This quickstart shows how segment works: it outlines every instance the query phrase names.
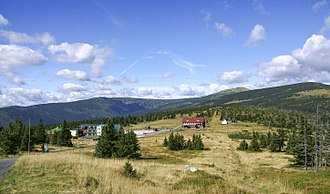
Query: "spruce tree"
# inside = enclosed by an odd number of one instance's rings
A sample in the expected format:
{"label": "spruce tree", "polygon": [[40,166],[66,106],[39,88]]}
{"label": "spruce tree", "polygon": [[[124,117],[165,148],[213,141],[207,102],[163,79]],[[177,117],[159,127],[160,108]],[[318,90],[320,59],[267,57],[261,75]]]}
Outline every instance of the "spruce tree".
{"label": "spruce tree", "polygon": [[203,150],[204,148],[204,144],[203,144],[201,135],[193,135],[192,140],[192,142],[194,150]]}
{"label": "spruce tree", "polygon": [[261,133],[259,140],[260,138],[260,148],[266,148],[268,146],[267,137],[266,135],[262,134]]}
{"label": "spruce tree", "polygon": [[126,157],[130,159],[135,159],[140,157],[140,155],[138,152],[140,149],[139,145],[138,140],[135,133],[132,131],[130,131],[126,134],[124,134],[120,136],[118,141],[115,143],[116,149],[114,154],[116,157],[120,157],[122,158]]}
{"label": "spruce tree", "polygon": [[43,124],[42,120],[40,119],[38,124],[34,130],[33,137],[35,145],[36,144],[40,144],[45,143],[47,139],[47,135]]}
{"label": "spruce tree", "polygon": [[66,128],[64,128],[58,132],[57,141],[57,145],[60,146],[72,147],[73,145],[71,139],[72,141],[72,136],[70,130]]}
{"label": "spruce tree", "polygon": [[167,137],[165,137],[163,143],[163,147],[167,147],[168,143]]}
{"label": "spruce tree", "polygon": [[114,130],[113,129],[113,124],[109,122],[105,125],[102,130],[102,133],[96,145],[94,156],[101,158],[110,158],[115,155],[116,151],[116,147],[115,146],[116,142],[118,139],[118,135],[116,131]]}
{"label": "spruce tree", "polygon": [[260,148],[257,136],[257,133],[253,132],[253,134],[249,149],[252,151],[261,151]]}

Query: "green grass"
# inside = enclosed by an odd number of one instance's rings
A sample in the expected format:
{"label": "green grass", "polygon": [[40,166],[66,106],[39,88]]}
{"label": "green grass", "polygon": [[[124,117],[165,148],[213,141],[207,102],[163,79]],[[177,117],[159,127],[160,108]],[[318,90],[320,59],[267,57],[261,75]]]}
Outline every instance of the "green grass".
{"label": "green grass", "polygon": [[298,171],[281,171],[277,170],[263,169],[256,173],[259,176],[265,179],[268,179],[272,181],[280,181],[286,184],[295,189],[304,191],[304,193],[313,194],[329,193],[330,191],[330,169],[326,170],[320,170],[317,175],[312,171],[310,170],[305,172],[300,170]]}
{"label": "green grass", "polygon": [[62,190],[70,190],[75,183],[75,176],[68,167],[68,166],[64,164],[60,165],[56,164],[56,165],[44,165],[45,166],[40,165],[33,168],[31,168],[31,165],[23,161],[20,165],[13,167],[0,185],[0,193],[6,194],[11,193],[15,193],[16,188],[23,188],[25,189],[20,189],[20,193],[57,193]]}

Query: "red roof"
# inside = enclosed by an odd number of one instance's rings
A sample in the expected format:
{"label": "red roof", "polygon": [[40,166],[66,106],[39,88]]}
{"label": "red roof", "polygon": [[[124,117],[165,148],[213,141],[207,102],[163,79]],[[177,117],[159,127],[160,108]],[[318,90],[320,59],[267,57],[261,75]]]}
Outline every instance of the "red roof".
{"label": "red roof", "polygon": [[187,122],[194,123],[200,123],[205,121],[203,117],[198,117],[192,118],[184,117],[182,120],[183,123]]}

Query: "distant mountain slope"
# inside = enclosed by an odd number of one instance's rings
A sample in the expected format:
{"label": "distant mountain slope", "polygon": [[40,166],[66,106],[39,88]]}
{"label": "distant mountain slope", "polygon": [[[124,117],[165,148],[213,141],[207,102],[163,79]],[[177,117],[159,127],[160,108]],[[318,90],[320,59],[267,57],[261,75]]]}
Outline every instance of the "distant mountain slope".
{"label": "distant mountain slope", "polygon": [[315,112],[316,106],[319,106],[321,110],[330,112],[330,86],[318,83],[303,83],[292,85],[253,90],[249,90],[245,88],[236,88],[227,90],[204,97],[196,98],[169,100],[126,98],[96,98],[66,103],[56,103],[24,107],[12,107],[0,108],[0,126],[7,126],[9,122],[19,119],[28,124],[29,117],[32,124],[36,124],[41,117],[45,124],[56,123],[60,123],[65,119],[68,121],[83,120],[108,117],[125,115],[130,114],[142,114],[168,110],[195,106],[210,105],[258,106],[267,107],[273,107],[288,110],[310,112]]}
{"label": "distant mountain slope", "polygon": [[313,83],[309,82],[307,83],[303,83],[291,85],[270,88],[253,90],[232,94],[226,95],[216,99],[212,95],[203,98],[210,98],[215,100],[204,100],[206,104],[210,104],[219,105],[223,104],[232,105],[258,106],[267,107],[271,107],[283,109],[292,111],[311,112],[309,113],[315,112],[317,106],[324,111],[330,112],[330,86],[318,83]]}

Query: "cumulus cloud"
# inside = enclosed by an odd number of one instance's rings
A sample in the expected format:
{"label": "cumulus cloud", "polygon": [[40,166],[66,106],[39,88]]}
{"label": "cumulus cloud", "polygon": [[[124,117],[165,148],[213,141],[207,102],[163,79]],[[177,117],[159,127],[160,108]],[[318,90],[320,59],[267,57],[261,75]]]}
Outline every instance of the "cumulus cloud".
{"label": "cumulus cloud", "polygon": [[149,89],[144,87],[140,87],[136,89],[136,93],[139,97],[143,97],[152,96],[153,94],[153,93],[152,89]]}
{"label": "cumulus cloud", "polygon": [[24,84],[24,81],[20,80],[17,76],[15,72],[15,69],[22,66],[35,66],[44,64],[47,60],[42,54],[36,51],[26,47],[14,45],[0,45],[0,74],[2,74],[10,78],[12,83],[17,84],[15,85],[20,85]]}
{"label": "cumulus cloud", "polygon": [[55,42],[55,39],[51,34],[47,33],[37,34],[33,36],[27,35],[29,34],[14,32],[12,31],[0,30],[0,35],[1,37],[5,37],[10,43],[15,44],[26,44],[30,43],[35,44],[41,44],[46,46],[51,44]]}
{"label": "cumulus cloud", "polygon": [[53,56],[56,61],[66,63],[74,63],[89,64],[91,68],[91,72],[92,76],[99,77],[103,76],[102,75],[102,69],[105,64],[110,56],[112,55],[112,51],[110,49],[106,48],[101,48],[97,46],[84,43],[78,43],[70,44],[66,42],[65,42],[58,45],[51,45],[47,48]]}
{"label": "cumulus cloud", "polygon": [[321,0],[323,1],[319,1],[315,3],[312,7],[312,9],[314,12],[318,12],[321,8],[327,5],[329,3],[325,0]]}
{"label": "cumulus cloud", "polygon": [[46,93],[45,94],[42,90],[33,88],[32,89],[16,88],[11,88],[7,90],[4,90],[0,96],[1,106],[4,107],[17,105],[22,106],[32,105],[44,103],[49,102],[56,102],[59,100],[54,96],[50,94]]}
{"label": "cumulus cloud", "polygon": [[1,13],[0,15],[0,26],[4,26],[9,24],[9,22]]}
{"label": "cumulus cloud", "polygon": [[195,68],[200,67],[205,67],[205,65],[199,64],[195,64],[191,62],[181,59],[173,59],[173,63],[178,66],[188,70],[191,74],[195,74]]}
{"label": "cumulus cloud", "polygon": [[200,86],[196,86],[194,87],[187,84],[181,84],[180,86],[176,87],[174,87],[174,88],[178,95],[187,96],[200,96],[205,94],[205,90],[204,87]]}
{"label": "cumulus cloud", "polygon": [[215,27],[218,33],[219,33],[223,36],[225,37],[230,36],[234,34],[234,32],[230,27],[223,23],[220,23],[216,22],[215,25]]}
{"label": "cumulus cloud", "polygon": [[259,24],[256,24],[252,30],[248,39],[245,44],[246,47],[252,47],[259,46],[265,42],[266,36],[266,32],[264,26]]}
{"label": "cumulus cloud", "polygon": [[301,49],[297,49],[292,52],[292,55],[283,55],[275,57],[269,62],[259,64],[259,68],[258,75],[266,79],[260,85],[268,85],[271,83],[279,85],[280,84],[284,84],[309,81],[324,82],[330,82],[330,41],[322,35],[313,35],[307,39],[305,43]]}
{"label": "cumulus cloud", "polygon": [[228,84],[243,83],[248,81],[248,78],[249,76],[241,71],[234,71],[230,72],[225,72],[220,75],[219,80],[223,82],[224,83]]}
{"label": "cumulus cloud", "polygon": [[258,75],[262,76],[262,77],[266,78],[266,81],[274,82],[286,79],[287,80],[293,80],[298,78],[301,71],[301,66],[296,59],[289,55],[282,55],[274,58],[269,62],[259,64],[259,70]]}
{"label": "cumulus cloud", "polygon": [[66,83],[62,85],[61,90],[61,91],[72,92],[78,92],[85,91],[86,89],[85,87],[79,84],[70,83]]}
{"label": "cumulus cloud", "polygon": [[293,51],[293,57],[295,58],[301,63],[310,68],[314,69],[318,71],[329,71],[330,73],[330,40],[326,39],[324,36],[320,35],[315,35],[315,34],[308,38],[304,45],[302,49],[298,49]]}
{"label": "cumulus cloud", "polygon": [[256,11],[261,15],[268,15],[270,14],[266,9],[264,5],[263,5],[261,0],[253,0],[253,7],[255,10]]}
{"label": "cumulus cloud", "polygon": [[325,33],[330,30],[330,16],[329,16],[325,18],[324,21],[325,24],[324,25],[320,30],[321,35],[322,34],[326,34]]}
{"label": "cumulus cloud", "polygon": [[67,69],[64,69],[59,71],[55,74],[59,77],[70,79],[78,80],[83,81],[88,81],[90,80],[86,72],[77,70],[76,71]]}
{"label": "cumulus cloud", "polygon": [[120,84],[121,83],[119,79],[113,76],[109,75],[106,79],[107,84],[108,83],[115,84]]}

